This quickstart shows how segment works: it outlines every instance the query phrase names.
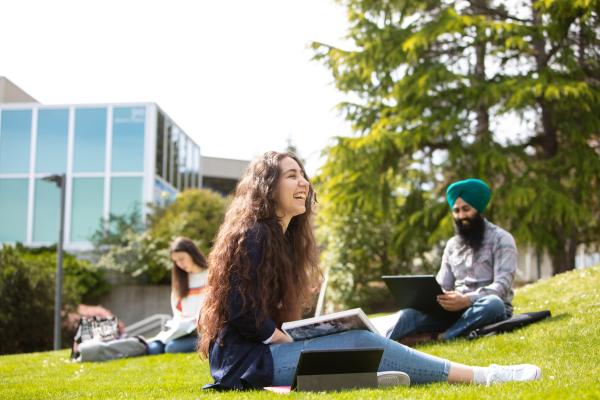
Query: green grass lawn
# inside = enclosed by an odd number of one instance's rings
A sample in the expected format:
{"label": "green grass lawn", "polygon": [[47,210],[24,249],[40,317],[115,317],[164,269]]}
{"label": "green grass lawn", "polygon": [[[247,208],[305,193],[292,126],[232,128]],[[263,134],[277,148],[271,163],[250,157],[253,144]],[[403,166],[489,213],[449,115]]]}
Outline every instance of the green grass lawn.
{"label": "green grass lawn", "polygon": [[[293,393],[287,398],[318,399],[381,399],[394,398],[417,399],[555,399],[600,399],[600,327],[598,314],[600,310],[600,266],[563,274],[548,280],[520,288],[515,297],[516,313],[546,309],[552,310],[552,318],[508,334],[471,341],[459,340],[449,343],[421,346],[421,350],[455,361],[473,365],[504,364],[528,362],[542,367],[543,376],[540,381],[525,383],[513,383],[491,386],[434,384],[407,388],[351,391],[338,393]],[[101,363],[71,363],[67,351],[0,356],[0,399],[68,399],[79,398],[102,399],[107,398],[126,399],[191,399],[200,398],[223,399],[259,399],[287,397],[267,392],[241,392],[224,393],[202,392],[201,386],[210,381],[208,362],[200,360],[195,354],[144,357]]]}

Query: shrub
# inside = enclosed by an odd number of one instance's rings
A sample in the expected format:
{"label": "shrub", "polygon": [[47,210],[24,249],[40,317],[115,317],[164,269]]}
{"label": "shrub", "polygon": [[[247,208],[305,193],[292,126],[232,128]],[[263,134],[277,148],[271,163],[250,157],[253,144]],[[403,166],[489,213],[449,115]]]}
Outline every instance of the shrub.
{"label": "shrub", "polygon": [[153,237],[162,239],[168,242],[178,236],[185,236],[193,239],[205,255],[210,251],[215,236],[223,220],[229,200],[216,192],[206,189],[196,189],[185,191],[179,194],[174,202],[150,216],[150,232]]}
{"label": "shrub", "polygon": [[[53,341],[53,324],[55,285],[56,253],[55,248],[47,248],[31,250],[18,245],[14,247],[4,245],[0,250],[0,330],[2,337],[0,344],[0,354],[40,351],[52,349]],[[99,271],[86,261],[79,260],[65,252],[63,260],[62,314],[64,319],[65,311],[73,309],[83,301],[92,301],[108,290],[109,286]],[[70,338],[64,338],[63,343],[67,343]]]}
{"label": "shrub", "polygon": [[191,238],[206,256],[209,252],[214,238],[223,219],[229,201],[218,193],[205,189],[194,189],[181,192],[174,202],[164,207],[152,206],[153,212],[148,217],[148,229],[144,232],[140,232],[138,219],[133,216],[112,216],[109,225],[113,228],[108,232],[102,232],[102,226],[94,236],[93,243],[101,256],[98,262],[99,267],[118,271],[133,277],[138,281],[146,283],[169,283],[171,264],[168,251],[169,244],[176,236],[185,236]]}

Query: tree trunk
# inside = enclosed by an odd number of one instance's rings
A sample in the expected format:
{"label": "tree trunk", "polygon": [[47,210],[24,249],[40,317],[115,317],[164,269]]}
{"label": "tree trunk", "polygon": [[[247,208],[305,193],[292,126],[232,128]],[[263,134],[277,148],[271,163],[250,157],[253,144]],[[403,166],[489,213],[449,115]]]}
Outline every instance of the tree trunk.
{"label": "tree trunk", "polygon": [[552,261],[553,275],[565,272],[575,268],[576,254],[578,240],[578,236],[573,227],[572,232],[570,235],[560,234],[556,236],[561,240],[557,247],[556,251],[551,254]]}
{"label": "tree trunk", "polygon": [[[543,130],[542,135],[542,158],[547,159],[553,158],[557,154],[558,150],[557,131],[552,120],[552,109],[551,105],[544,98],[542,94],[537,101],[541,111],[541,125]],[[542,75],[547,66],[547,61],[546,42],[543,36],[533,39],[533,44],[535,51],[536,69],[539,75]],[[535,6],[536,2],[532,2],[532,9],[534,24],[539,27],[543,24],[541,14],[540,16],[539,11]],[[541,31],[539,34],[542,35]]]}
{"label": "tree trunk", "polygon": [[[476,131],[478,140],[485,141],[490,141],[489,116],[488,105],[483,103],[478,105],[476,110],[477,116],[477,126]],[[486,79],[485,72],[485,64],[486,44],[484,41],[483,43],[476,45],[476,58],[475,75],[477,83],[483,85]]]}
{"label": "tree trunk", "polygon": [[[576,227],[573,227],[566,233],[563,226],[555,226],[555,232],[557,232],[558,243],[554,249],[549,249],[552,260],[553,275],[573,269],[575,265],[575,259],[577,243]],[[553,110],[552,102],[546,101],[542,93],[538,98],[537,102],[541,112],[540,119],[542,129],[541,136],[541,150],[540,157],[546,160],[554,158],[558,153],[559,149],[558,142],[558,131],[552,118]],[[546,51],[546,41],[539,29],[539,36],[533,40],[533,45],[535,52],[536,69],[538,74],[542,76],[548,64],[548,55]],[[535,26],[541,27],[543,23],[539,10],[535,6],[536,0],[532,4],[532,13]],[[546,178],[550,181],[559,181],[560,177],[557,173],[552,173]]]}
{"label": "tree trunk", "polygon": [[[472,81],[472,85],[479,87],[485,86],[486,76],[486,69],[485,58],[487,49],[484,30],[480,30],[476,38],[479,42],[475,44],[475,55],[476,57],[474,71],[474,78]],[[475,110],[477,123],[476,130],[476,136],[478,141],[487,142],[491,142],[491,137],[489,127],[489,114],[488,105],[483,102],[478,104]],[[477,14],[477,9],[474,5],[473,10],[473,14]],[[487,1],[483,0],[483,6],[487,6]]]}
{"label": "tree trunk", "polygon": [[584,67],[585,61],[585,57],[586,43],[585,34],[584,32],[585,26],[583,22],[580,17],[579,21],[578,44],[577,55],[578,53],[578,63],[580,67]]}

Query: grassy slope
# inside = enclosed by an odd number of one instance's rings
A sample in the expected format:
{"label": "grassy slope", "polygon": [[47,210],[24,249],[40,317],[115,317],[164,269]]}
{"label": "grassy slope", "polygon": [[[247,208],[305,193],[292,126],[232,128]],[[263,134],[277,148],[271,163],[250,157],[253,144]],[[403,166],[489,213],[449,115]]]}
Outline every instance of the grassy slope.
{"label": "grassy slope", "polygon": [[[509,334],[472,341],[459,340],[452,343],[423,346],[421,350],[462,363],[479,365],[528,362],[540,365],[543,371],[543,378],[539,382],[496,385],[492,387],[438,384],[407,388],[379,390],[366,390],[324,394],[293,394],[284,398],[320,399],[325,397],[335,399],[431,398],[448,399],[503,399],[507,398],[556,399],[600,398],[600,327],[598,314],[600,307],[600,266],[568,273],[519,289],[515,298],[516,312],[551,309],[553,318]],[[210,379],[207,362],[198,360],[195,354],[144,357],[101,363],[76,364],[68,361],[68,351],[61,351],[0,357],[0,399],[138,398],[142,399],[163,398],[191,399],[198,398],[225,399],[266,399],[280,396],[270,393],[255,392],[239,393],[206,393],[199,388]]]}

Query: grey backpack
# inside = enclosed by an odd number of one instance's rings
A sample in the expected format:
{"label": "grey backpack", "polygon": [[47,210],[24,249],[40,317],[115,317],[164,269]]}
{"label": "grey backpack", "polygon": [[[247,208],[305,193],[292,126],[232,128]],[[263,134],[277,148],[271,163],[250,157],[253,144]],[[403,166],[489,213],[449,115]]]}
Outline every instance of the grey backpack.
{"label": "grey backpack", "polygon": [[74,359],[81,362],[96,361],[105,361],[122,358],[139,356],[146,354],[147,346],[146,342],[139,336],[125,338],[107,341],[89,340],[78,345],[78,356]]}
{"label": "grey backpack", "polygon": [[79,322],[78,328],[73,340],[71,358],[78,362],[97,361],[105,361],[122,358],[139,356],[145,354],[147,349],[147,343],[141,336],[137,336],[124,338],[119,338],[118,323],[118,319],[115,317],[104,318],[100,317],[82,317]]}

